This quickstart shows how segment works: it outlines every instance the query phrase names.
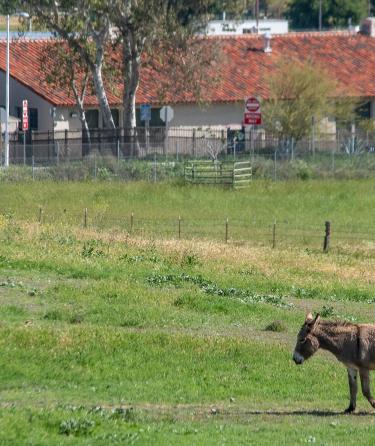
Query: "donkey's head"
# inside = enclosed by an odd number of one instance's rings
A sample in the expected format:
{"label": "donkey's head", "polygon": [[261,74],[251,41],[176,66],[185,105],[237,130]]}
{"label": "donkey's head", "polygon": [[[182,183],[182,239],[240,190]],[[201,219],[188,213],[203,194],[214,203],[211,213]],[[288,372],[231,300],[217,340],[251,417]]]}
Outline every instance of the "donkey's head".
{"label": "donkey's head", "polygon": [[297,336],[297,341],[293,355],[293,359],[296,364],[301,364],[310,357],[318,350],[319,346],[319,342],[314,334],[314,330],[320,318],[319,314],[314,318],[310,312],[306,317],[305,321],[299,332]]}

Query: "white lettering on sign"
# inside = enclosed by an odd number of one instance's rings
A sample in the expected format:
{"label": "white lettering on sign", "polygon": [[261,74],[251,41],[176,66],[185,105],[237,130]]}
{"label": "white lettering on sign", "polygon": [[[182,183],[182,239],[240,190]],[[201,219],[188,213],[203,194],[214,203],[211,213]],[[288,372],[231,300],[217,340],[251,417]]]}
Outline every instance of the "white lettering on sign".
{"label": "white lettering on sign", "polygon": [[255,97],[248,97],[245,102],[246,110],[249,112],[255,112],[259,111],[260,107],[260,103],[258,99]]}
{"label": "white lettering on sign", "polygon": [[23,100],[22,105],[23,110],[22,113],[22,129],[23,131],[27,131],[29,127],[28,112],[28,102],[27,100]]}

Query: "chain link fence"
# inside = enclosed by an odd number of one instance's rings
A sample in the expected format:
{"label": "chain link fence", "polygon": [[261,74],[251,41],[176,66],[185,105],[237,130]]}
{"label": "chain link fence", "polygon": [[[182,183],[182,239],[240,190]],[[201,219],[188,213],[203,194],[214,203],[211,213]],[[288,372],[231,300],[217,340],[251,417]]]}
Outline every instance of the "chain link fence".
{"label": "chain link fence", "polygon": [[110,130],[92,130],[89,139],[82,136],[82,132],[31,132],[25,139],[13,137],[10,146],[10,163],[15,166],[24,167],[23,172],[34,179],[49,177],[59,179],[79,179],[112,177],[122,179],[142,179],[150,181],[156,181],[175,176],[183,176],[183,165],[187,160],[204,159],[227,161],[251,160],[253,177],[277,180],[293,178],[361,178],[375,176],[375,134],[368,132],[339,130],[335,133],[324,134],[296,142],[291,138],[278,138],[268,134],[262,129],[252,132],[231,129],[171,128],[167,132],[165,128],[138,128],[132,131],[122,129]]}

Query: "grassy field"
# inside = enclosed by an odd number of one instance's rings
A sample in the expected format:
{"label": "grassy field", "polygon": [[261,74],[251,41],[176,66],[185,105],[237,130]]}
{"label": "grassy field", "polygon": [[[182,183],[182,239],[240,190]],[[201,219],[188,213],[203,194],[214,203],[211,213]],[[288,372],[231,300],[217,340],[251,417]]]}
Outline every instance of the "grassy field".
{"label": "grassy field", "polygon": [[353,237],[358,244],[362,240],[375,242],[375,229],[372,224],[375,204],[375,180],[362,180],[358,181],[295,181],[276,183],[265,181],[254,181],[249,189],[238,191],[164,183],[151,184],[144,182],[121,183],[117,182],[51,182],[3,183],[0,198],[0,209],[17,219],[34,222],[39,220],[39,208],[43,213],[42,219],[46,223],[61,223],[82,225],[84,220],[84,208],[88,209],[88,226],[105,229],[117,228],[131,232],[131,213],[134,221],[133,231],[139,235],[152,235],[175,238],[178,234],[178,220],[180,216],[182,238],[200,237],[222,241],[225,237],[225,220],[229,218],[229,238],[235,241],[258,242],[270,245],[273,223],[276,219],[278,241],[287,246],[297,243],[315,247],[321,246],[324,233],[324,221],[329,220],[332,225],[332,244],[341,239],[348,243]]}
{"label": "grassy field", "polygon": [[132,211],[144,216],[172,215],[189,210],[202,216],[223,217],[230,211],[240,219],[251,209],[269,219],[277,213],[285,218],[324,219],[328,212],[325,201],[318,196],[330,197],[332,215],[348,226],[356,223],[367,227],[373,224],[374,182],[367,181],[347,183],[308,183],[278,184],[254,183],[254,189],[240,192],[141,184],[126,185],[98,183],[76,184],[2,184],[0,231],[0,444],[15,445],[201,444],[206,445],[270,444],[373,445],[375,419],[373,411],[363,396],[359,397],[357,415],[349,416],[341,414],[348,402],[346,371],[331,355],[320,352],[302,367],[295,366],[291,358],[297,332],[307,310],[319,311],[325,317],[374,322],[375,266],[374,246],[362,244],[355,249],[342,246],[324,255],[320,249],[290,248],[228,244],[213,240],[185,240],[148,238],[111,228],[84,228],[69,221],[37,223],[35,209],[40,204],[52,214],[64,208],[76,213],[84,206],[114,215],[125,215]]}

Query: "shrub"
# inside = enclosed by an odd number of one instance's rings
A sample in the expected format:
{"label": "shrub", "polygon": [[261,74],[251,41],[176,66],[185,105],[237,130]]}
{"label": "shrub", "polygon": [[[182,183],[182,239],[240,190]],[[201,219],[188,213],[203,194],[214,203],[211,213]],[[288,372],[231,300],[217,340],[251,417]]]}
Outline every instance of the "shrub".
{"label": "shrub", "polygon": [[277,321],[272,321],[270,324],[265,327],[265,331],[280,332],[286,332],[287,330],[285,323],[279,320],[275,320]]}

